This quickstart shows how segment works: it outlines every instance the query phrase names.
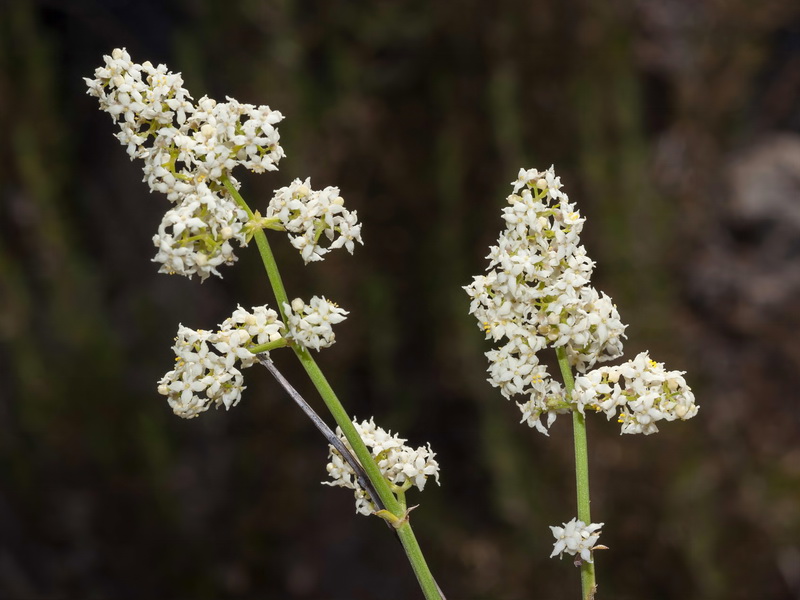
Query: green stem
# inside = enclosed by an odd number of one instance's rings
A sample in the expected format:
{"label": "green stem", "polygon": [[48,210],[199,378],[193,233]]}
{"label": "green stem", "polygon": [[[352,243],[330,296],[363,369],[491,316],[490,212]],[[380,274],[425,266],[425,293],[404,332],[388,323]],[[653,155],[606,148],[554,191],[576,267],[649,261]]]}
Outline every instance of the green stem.
{"label": "green stem", "polygon": [[[591,524],[588,455],[588,447],[585,418],[578,410],[573,410],[573,424],[577,498],[577,517],[587,525]],[[594,562],[582,561],[581,568],[582,600],[593,600],[595,596],[596,586]],[[564,346],[556,348],[559,365],[565,386],[567,399],[570,401],[574,387],[574,380],[571,367],[567,358]]]}
{"label": "green stem", "polygon": [[[282,318],[285,323],[285,313],[283,305],[289,303],[285,289],[272,252],[265,235],[262,230],[257,230],[254,235],[260,253],[270,282],[278,304],[278,308]],[[246,213],[249,219],[253,219],[254,215],[252,211],[233,185],[227,176],[223,176],[222,181],[225,187],[237,203]]]}
{"label": "green stem", "polygon": [[[394,495],[352,422],[338,398],[308,350],[293,343],[292,348],[319,393],[335,421],[342,431],[377,492],[387,511],[400,518],[404,516],[405,509]],[[397,532],[423,592],[426,600],[443,600],[437,585],[424,558],[409,521],[405,520],[403,524],[397,528]],[[258,230],[253,233],[282,317],[286,323],[284,304],[289,302],[275,259],[263,230]],[[222,182],[235,201],[247,214],[250,219],[254,214],[227,177],[223,177]]]}
{"label": "green stem", "polygon": [[397,529],[397,533],[426,600],[445,600],[431,573],[411,526],[410,522],[407,519],[404,524]]}
{"label": "green stem", "polygon": [[283,347],[285,347],[289,344],[285,338],[281,338],[281,339],[263,344],[248,347],[248,349],[251,353],[256,354],[267,352]]}

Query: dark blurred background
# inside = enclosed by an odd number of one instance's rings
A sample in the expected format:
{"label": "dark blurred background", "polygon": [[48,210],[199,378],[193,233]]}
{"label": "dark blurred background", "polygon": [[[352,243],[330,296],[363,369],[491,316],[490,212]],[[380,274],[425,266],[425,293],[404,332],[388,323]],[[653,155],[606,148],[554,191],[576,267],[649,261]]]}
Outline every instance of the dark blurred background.
{"label": "dark blurred background", "polygon": [[[502,225],[499,213],[519,168],[555,166],[588,222],[583,240],[597,264],[595,284],[613,297],[628,328],[627,357],[646,349],[670,368],[685,370],[702,410],[692,422],[665,424],[657,436],[620,436],[617,423],[589,420],[593,518],[607,523],[597,564],[600,599],[800,599],[800,164],[800,4],[791,0],[713,0],[426,2],[313,2],[298,0],[0,1],[0,392],[0,598],[198,598],[396,599],[421,597],[405,557],[380,520],[356,516],[350,491],[323,487],[327,446],[262,368],[246,371],[247,390],[239,407],[186,421],[172,415],[154,382],[172,365],[171,344],[179,323],[210,329],[236,308],[273,302],[255,247],[241,251],[238,264],[206,283],[158,274],[150,241],[168,203],[141,183],[141,171],[112,136],[116,128],[82,83],[115,47],[182,73],[191,93],[269,105],[287,116],[279,128],[287,156],[277,174],[239,174],[252,207],[263,209],[275,188],[309,175],[317,188],[335,184],[363,221],[365,246],[306,267],[282,235],[270,235],[291,296],[327,295],[352,312],[318,360],[351,414],[402,433],[414,446],[430,441],[442,466],[441,487],[410,495],[415,528],[433,570],[450,600],[578,598],[580,581],[570,560],[548,559],[553,540],[547,526],[569,520],[575,512],[571,426],[562,417],[547,438],[519,424],[520,412],[485,381],[485,344],[461,288],[486,267],[485,255]],[[273,354],[281,369],[321,410],[321,403],[288,352]]]}

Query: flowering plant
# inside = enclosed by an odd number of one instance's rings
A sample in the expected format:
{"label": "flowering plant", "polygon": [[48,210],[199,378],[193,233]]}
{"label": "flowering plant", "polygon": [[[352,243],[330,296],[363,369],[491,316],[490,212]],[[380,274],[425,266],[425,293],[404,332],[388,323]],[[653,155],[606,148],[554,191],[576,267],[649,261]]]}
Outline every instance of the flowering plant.
{"label": "flowering plant", "polygon": [[[176,365],[158,382],[158,389],[178,417],[195,418],[212,406],[229,409],[239,403],[245,388],[242,370],[260,362],[269,370],[329,441],[328,485],[354,489],[357,513],[380,516],[393,528],[401,542],[427,599],[442,597],[421,552],[410,523],[404,494],[413,485],[422,491],[428,478],[439,479],[439,467],[429,446],[414,449],[370,421],[352,421],[309,352],[330,347],[335,341],[333,326],[345,320],[348,312],[324,297],[289,300],[264,230],[285,231],[305,263],[322,260],[329,251],[343,247],[352,254],[362,235],[356,212],[347,210],[337,187],[314,191],[309,178],[276,190],[263,215],[249,207],[239,192],[241,185],[231,172],[240,166],[255,173],[274,171],[284,154],[276,126],[284,117],[267,106],[244,105],[232,98],[220,103],[206,96],[194,103],[179,74],[169,72],[164,65],[136,64],[124,49],[115,49],[87,83],[88,91],[121,127],[116,136],[132,158],[144,161],[144,180],[152,190],[164,194],[171,204],[153,240],[160,272],[200,278],[201,282],[237,260],[234,247],[245,248],[254,237],[276,299],[277,311],[265,305],[246,310],[240,306],[214,331],[179,326],[174,346]],[[338,426],[335,434],[280,374],[268,354],[284,346],[292,349],[316,387]]]}
{"label": "flowering plant", "polygon": [[[143,160],[144,181],[170,203],[153,241],[160,272],[204,280],[236,262],[235,248],[245,248],[254,238],[276,299],[275,306],[238,307],[215,331],[179,326],[174,345],[175,366],[158,381],[158,390],[178,417],[195,418],[212,406],[230,408],[239,404],[245,389],[243,369],[263,364],[329,441],[328,485],[354,491],[356,513],[380,516],[400,538],[426,599],[443,599],[412,531],[405,495],[413,486],[422,491],[430,478],[439,483],[439,465],[430,446],[409,447],[406,440],[377,426],[373,420],[352,421],[311,355],[335,343],[334,327],[350,313],[324,297],[289,300],[264,230],[285,232],[305,263],[321,261],[329,251],[344,247],[350,254],[362,241],[357,212],[348,210],[336,186],[314,191],[308,178],[276,190],[262,214],[248,206],[231,171],[240,166],[255,173],[275,171],[284,155],[277,127],[284,117],[268,107],[202,98],[195,102],[184,86],[181,76],[160,65],[134,63],[124,49],[115,49],[87,83],[88,91],[120,127],[116,136],[132,159]],[[598,543],[603,523],[590,522],[585,416],[587,409],[617,419],[626,434],[658,432],[657,422],[689,419],[697,413],[694,397],[679,371],[667,371],[645,353],[617,366],[595,366],[622,356],[626,328],[610,298],[590,285],[594,264],[579,241],[584,220],[563,191],[560,179],[550,170],[521,169],[503,213],[505,229],[490,250],[488,274],[476,276],[466,290],[480,327],[498,347],[488,351],[490,382],[506,398],[520,396],[521,421],[546,435],[558,416],[571,413],[575,438],[578,517],[551,529],[556,539],[552,555],[572,554],[580,566],[584,599],[595,597],[594,550],[606,548]],[[333,432],[286,380],[271,360],[270,352],[289,347],[305,369],[338,427]],[[550,346],[556,353],[563,383],[553,379],[537,355]]]}

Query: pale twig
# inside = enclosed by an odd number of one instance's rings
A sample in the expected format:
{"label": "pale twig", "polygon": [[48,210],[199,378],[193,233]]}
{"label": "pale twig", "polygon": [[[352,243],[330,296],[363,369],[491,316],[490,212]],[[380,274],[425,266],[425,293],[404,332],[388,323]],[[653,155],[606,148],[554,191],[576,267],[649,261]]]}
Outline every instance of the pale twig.
{"label": "pale twig", "polygon": [[319,416],[280,372],[265,352],[257,355],[259,362],[268,369],[273,376],[295,402],[303,411],[328,441],[339,453],[355,472],[360,486],[367,492],[378,511],[386,509],[377,493],[366,475],[362,466],[340,439]]}

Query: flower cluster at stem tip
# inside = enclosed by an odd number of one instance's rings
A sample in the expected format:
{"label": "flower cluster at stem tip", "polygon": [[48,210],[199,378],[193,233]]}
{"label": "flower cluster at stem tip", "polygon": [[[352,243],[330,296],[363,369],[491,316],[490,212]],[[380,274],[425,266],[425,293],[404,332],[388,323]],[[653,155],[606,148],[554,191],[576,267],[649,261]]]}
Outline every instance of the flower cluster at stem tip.
{"label": "flower cluster at stem tip", "polygon": [[[645,353],[622,365],[592,370],[595,364],[622,356],[626,325],[622,324],[616,307],[607,295],[596,290],[590,283],[594,266],[580,242],[580,234],[585,220],[563,191],[560,179],[551,168],[544,171],[521,169],[503,213],[506,227],[490,250],[488,274],[475,277],[465,289],[472,299],[470,308],[487,338],[500,343],[500,347],[488,351],[490,382],[507,398],[519,395],[528,399],[518,403],[524,422],[546,435],[557,415],[588,408],[605,413],[609,419],[618,414],[623,433],[651,434],[657,431],[656,421],[688,420],[697,413],[694,396],[682,376],[683,372],[665,370]],[[570,364],[579,373],[572,396],[568,398],[563,385],[549,376],[546,366],[540,363],[537,354],[546,347],[563,348]]]}
{"label": "flower cluster at stem tip", "polygon": [[[413,486],[423,491],[428,477],[434,477],[439,484],[439,466],[429,445],[419,447],[415,449],[405,445],[406,440],[379,427],[371,420],[359,423],[354,419],[353,425],[369,450],[383,477],[397,488],[403,491]],[[329,448],[329,462],[326,470],[333,481],[321,482],[325,485],[343,487],[354,490],[356,505],[356,512],[367,516],[375,512],[376,506],[366,490],[361,487],[354,470],[331,444]],[[341,429],[337,428],[337,434],[347,448],[352,450]]]}
{"label": "flower cluster at stem tip", "polygon": [[[224,103],[205,96],[195,102],[184,85],[180,74],[169,72],[165,65],[153,66],[150,62],[134,63],[124,48],[104,57],[105,65],[96,69],[94,79],[85,78],[89,94],[98,98],[101,109],[109,113],[121,128],[116,136],[131,157],[144,160],[144,178],[151,190],[163,193],[174,206],[166,213],[152,241],[158,252],[153,260],[161,264],[160,272],[200,277],[201,281],[212,275],[221,276],[218,267],[236,262],[233,244],[243,247],[250,241],[254,228],[270,228],[289,232],[304,261],[320,260],[330,249],[345,247],[352,253],[355,241],[362,243],[356,212],[345,209],[336,187],[315,192],[310,189],[310,180],[278,190],[269,205],[268,218],[250,217],[245,209],[238,205],[223,183],[227,180],[235,190],[241,185],[230,174],[238,165],[255,173],[277,170],[278,163],[285,155],[276,126],[283,118],[282,114],[267,107],[240,103],[229,96]],[[323,235],[329,244],[326,249],[320,245]]]}

